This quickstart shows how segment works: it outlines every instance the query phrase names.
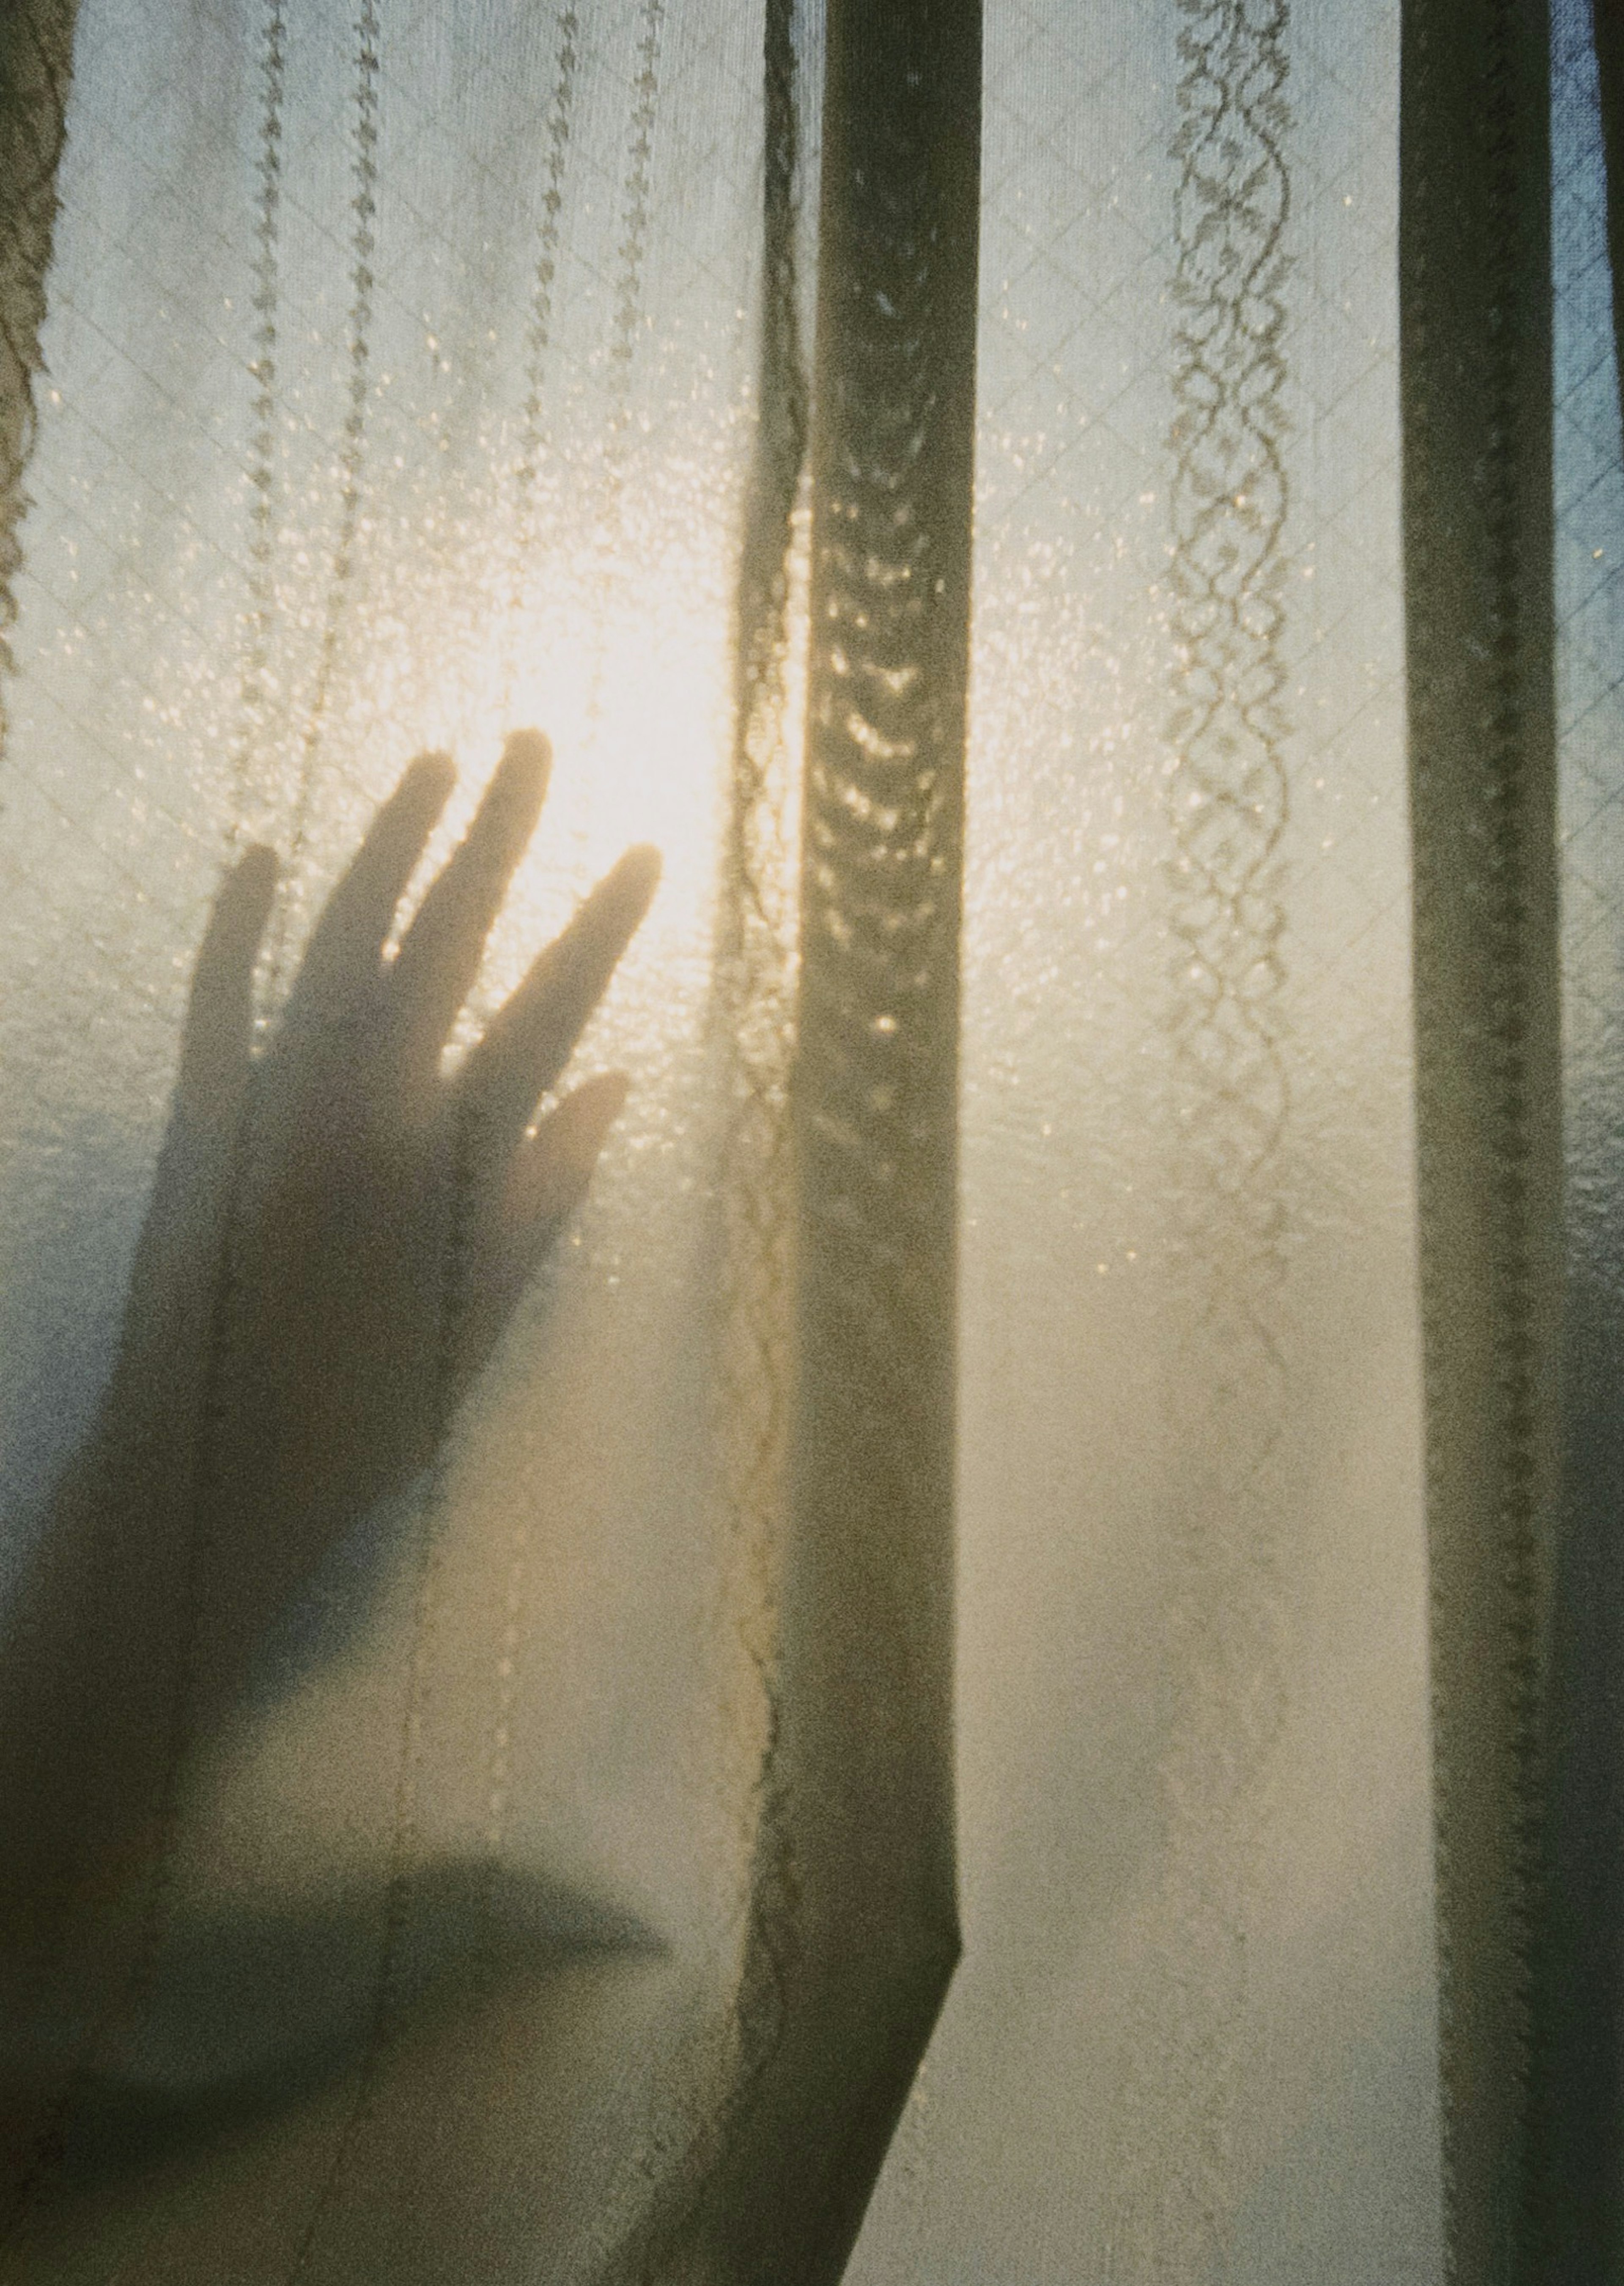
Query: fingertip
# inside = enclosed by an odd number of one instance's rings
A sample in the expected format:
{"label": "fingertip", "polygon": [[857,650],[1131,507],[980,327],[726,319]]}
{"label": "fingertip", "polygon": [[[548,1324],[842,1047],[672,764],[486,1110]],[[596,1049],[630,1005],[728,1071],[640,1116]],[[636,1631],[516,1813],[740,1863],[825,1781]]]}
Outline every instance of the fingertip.
{"label": "fingertip", "polygon": [[409,793],[426,801],[431,800],[442,804],[449,796],[456,782],[456,767],[449,753],[437,749],[426,751],[414,758],[403,774],[397,791],[400,793]]}
{"label": "fingertip", "polygon": [[574,1091],[571,1100],[579,1102],[581,1098],[588,1099],[594,1118],[600,1120],[605,1128],[620,1115],[629,1097],[632,1084],[630,1074],[623,1070],[611,1070],[587,1080]]}
{"label": "fingertip", "polygon": [[551,764],[551,745],[542,733],[527,729],[510,734],[505,742],[501,760],[485,788],[469,831],[470,840],[505,849],[515,857],[533,831],[546,795]]}
{"label": "fingertip", "polygon": [[551,743],[545,733],[532,728],[524,728],[511,731],[506,738],[500,769],[505,773],[522,776],[535,784],[539,792],[544,792],[550,776],[553,756]]}
{"label": "fingertip", "polygon": [[505,741],[504,753],[509,756],[528,758],[545,767],[549,766],[552,757],[551,742],[546,733],[532,726],[516,729],[508,734]]}
{"label": "fingertip", "polygon": [[645,844],[629,847],[617,863],[607,880],[613,887],[616,903],[624,903],[634,913],[633,926],[640,921],[652,900],[663,871],[663,860],[656,847]]}
{"label": "fingertip", "polygon": [[421,842],[434,829],[457,784],[457,772],[450,753],[432,749],[415,757],[406,769],[390,797],[378,814],[370,840],[381,827],[384,838],[392,842],[403,835]]}

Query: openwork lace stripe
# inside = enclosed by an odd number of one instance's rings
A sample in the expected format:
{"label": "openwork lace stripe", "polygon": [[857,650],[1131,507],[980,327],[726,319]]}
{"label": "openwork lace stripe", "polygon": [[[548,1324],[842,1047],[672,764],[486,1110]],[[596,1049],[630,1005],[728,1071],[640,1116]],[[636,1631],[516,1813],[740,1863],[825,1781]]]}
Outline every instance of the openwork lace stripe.
{"label": "openwork lace stripe", "polygon": [[1145,2281],[1205,2278],[1223,2258],[1236,2202],[1238,2103],[1250,2048],[1246,1961],[1273,1752],[1284,1714],[1280,1503],[1267,1468],[1283,1422],[1286,1375],[1273,1321],[1286,1258],[1280,1160],[1289,1117],[1283,1005],[1287,919],[1280,852],[1288,816],[1282,549],[1289,493],[1283,453],[1289,179],[1287,157],[1289,12],[1284,0],[1180,0],[1174,225],[1171,594],[1176,667],[1165,803],[1171,851],[1168,907],[1175,954],[1169,1003],[1178,1323],[1171,1360],[1183,1484],[1174,1524],[1168,1668],[1176,1711],[1160,1774],[1166,1825],[1165,1896],[1123,2107],[1130,2148],[1119,2192],[1121,2274]]}

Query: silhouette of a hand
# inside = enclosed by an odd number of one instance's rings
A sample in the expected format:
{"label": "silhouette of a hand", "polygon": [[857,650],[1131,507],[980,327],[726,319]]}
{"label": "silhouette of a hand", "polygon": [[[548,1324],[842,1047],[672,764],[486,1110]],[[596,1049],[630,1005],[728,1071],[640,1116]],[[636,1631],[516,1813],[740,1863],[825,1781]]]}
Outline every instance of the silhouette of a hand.
{"label": "silhouette of a hand", "polygon": [[[542,802],[549,758],[545,740],[525,732],[513,737],[465,840],[430,889],[392,958],[383,957],[398,903],[453,783],[443,757],[421,758],[383,808],[315,928],[273,1042],[251,1063],[248,1009],[252,969],[274,881],[269,852],[249,852],[225,888],[200,966],[175,1117],[208,1133],[209,1182],[225,1186],[231,1203],[182,1200],[181,1219],[218,1224],[223,1266],[208,1371],[209,1497],[233,1522],[233,1611],[221,1616],[221,1654],[230,1663],[233,1636],[246,1644],[334,1534],[371,1501],[406,1482],[434,1456],[455,1404],[488,1355],[545,1250],[583,1193],[627,1087],[617,1073],[588,1080],[535,1126],[537,1100],[556,1083],[650,898],[659,866],[652,850],[631,850],[538,959],[452,1079],[441,1076],[442,1053]],[[195,1186],[197,1154],[182,1179]]]}
{"label": "silhouette of a hand", "polygon": [[[22,1593],[0,1695],[0,1929],[40,1928],[70,1895],[115,1886],[149,1850],[176,1730],[206,1723],[230,1701],[264,1630],[337,1533],[373,1501],[410,1481],[436,1454],[454,1409],[588,1179],[627,1084],[618,1073],[591,1079],[535,1122],[653,894],[659,862],[650,849],[630,850],[522,980],[453,1076],[442,1076],[442,1054],[544,796],[550,752],[539,733],[514,735],[464,840],[432,884],[392,958],[387,951],[398,907],[454,782],[444,756],[420,757],[385,804],[319,918],[268,1049],[253,1053],[252,978],[276,888],[274,855],[255,847],[237,863],[218,896],[194,972],[170,1121],[135,1261],[120,1355],[96,1431],[66,1483]],[[208,1625],[197,1627],[202,1549],[208,1550]]]}

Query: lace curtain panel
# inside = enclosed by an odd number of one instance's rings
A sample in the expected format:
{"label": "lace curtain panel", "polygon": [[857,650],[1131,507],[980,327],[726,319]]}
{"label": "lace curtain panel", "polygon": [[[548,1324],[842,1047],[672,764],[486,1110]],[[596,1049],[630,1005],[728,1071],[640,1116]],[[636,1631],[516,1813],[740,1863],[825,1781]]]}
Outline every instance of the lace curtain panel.
{"label": "lace curtain panel", "polygon": [[[1,2278],[1461,2286],[1595,2282],[1624,2261],[1620,1928],[1620,551],[1624,548],[1612,259],[1624,52],[1601,0],[25,0],[0,24],[0,1608],[9,1731],[122,1833],[9,1975]],[[533,1092],[579,1133],[629,1076],[591,1183],[460,1367],[472,1163],[451,1146],[431,1242],[423,1414],[305,1560],[275,1564],[223,1523],[269,1320],[244,1234],[254,1140],[302,1032],[345,869],[412,756],[449,753],[455,788],[403,880],[401,980],[520,780],[515,730],[551,741],[547,798],[429,1085],[452,1101],[512,1033],[532,963],[631,843],[664,871],[566,1073]],[[160,1208],[184,1159],[200,943],[228,941],[268,844],[264,934],[240,958],[243,1069],[193,1396],[185,1311],[155,1285]],[[30,1680],[64,1497],[128,1400],[133,1326],[157,1391],[82,1640],[113,1646],[90,1691]],[[188,1456],[173,1576],[141,1553],[155,1453]]]}

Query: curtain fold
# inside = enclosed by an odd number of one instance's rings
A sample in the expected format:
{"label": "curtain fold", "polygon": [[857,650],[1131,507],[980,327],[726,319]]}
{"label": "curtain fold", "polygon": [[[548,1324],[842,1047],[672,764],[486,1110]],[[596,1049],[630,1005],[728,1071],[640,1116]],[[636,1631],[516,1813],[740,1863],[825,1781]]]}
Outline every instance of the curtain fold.
{"label": "curtain fold", "polygon": [[1399,248],[1406,603],[1415,901],[1415,1022],[1438,1823],[1445,2166],[1452,2265],[1462,2279],[1495,2279],[1527,2224],[1532,1960],[1542,1927],[1541,1789],[1559,1444],[1560,1070],[1552,654],[1547,20],[1542,8],[1409,3],[1405,14]]}
{"label": "curtain fold", "polygon": [[[809,619],[800,932],[790,1089],[793,1313],[784,1532],[767,1677],[770,1701],[741,1986],[739,2054],[718,2120],[622,2261],[628,2275],[832,2282],[842,2274],[958,1953],[952,1768],[954,1305],[958,955],[977,296],[981,27],[977,0],[921,0],[880,12],[838,0],[826,10],[810,444]],[[769,155],[763,374],[761,571],[748,532],[741,596],[742,734],[750,736],[786,586],[798,425],[783,221]],[[769,22],[769,117],[783,56]]]}

